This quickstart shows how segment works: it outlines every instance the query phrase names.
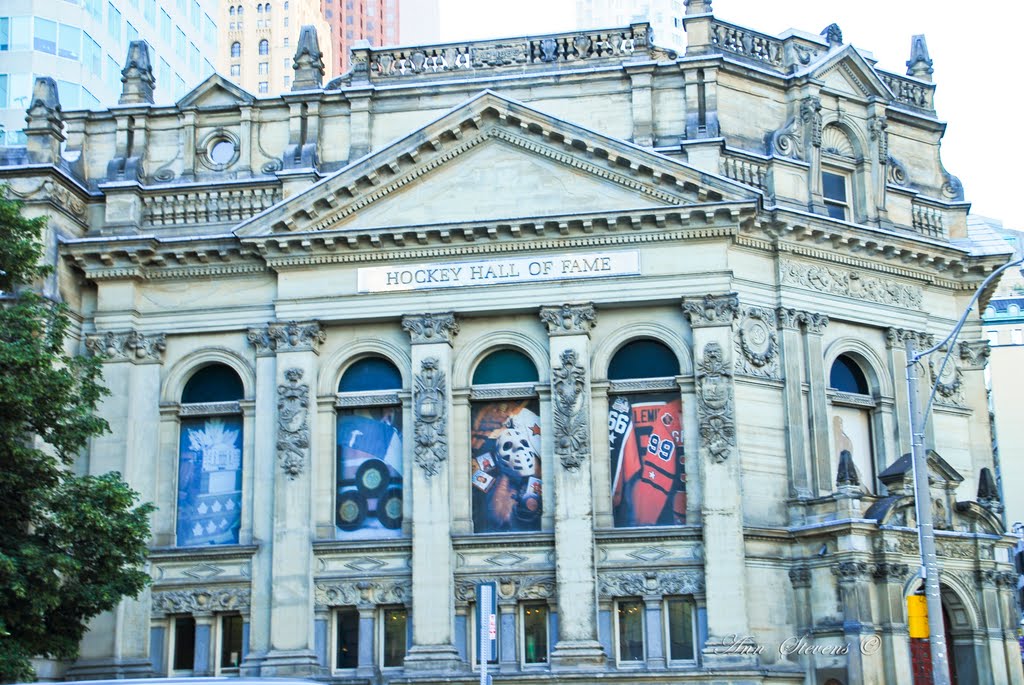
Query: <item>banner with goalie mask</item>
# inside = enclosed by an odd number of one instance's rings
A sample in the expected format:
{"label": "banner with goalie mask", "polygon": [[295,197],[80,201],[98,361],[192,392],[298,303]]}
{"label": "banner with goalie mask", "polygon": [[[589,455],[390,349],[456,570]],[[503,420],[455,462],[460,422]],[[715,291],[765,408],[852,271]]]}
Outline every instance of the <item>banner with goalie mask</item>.
{"label": "banner with goalie mask", "polygon": [[658,393],[659,394],[624,395],[610,398],[608,420],[611,460],[613,509],[614,522],[617,527],[685,524],[686,499],[681,402],[678,394]]}
{"label": "banner with goalie mask", "polygon": [[526,400],[485,402],[472,404],[471,466],[474,532],[515,532],[540,530],[542,506],[541,433],[538,400]]}

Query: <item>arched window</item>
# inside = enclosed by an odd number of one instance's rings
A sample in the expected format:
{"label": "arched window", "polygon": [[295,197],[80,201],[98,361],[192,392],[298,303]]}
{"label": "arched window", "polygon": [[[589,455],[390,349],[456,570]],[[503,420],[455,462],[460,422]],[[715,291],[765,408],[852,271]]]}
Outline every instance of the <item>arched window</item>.
{"label": "arched window", "polygon": [[243,15],[244,8],[242,5],[238,5],[240,6],[237,6],[237,13],[238,17]]}
{"label": "arched window", "polygon": [[856,155],[854,147],[848,135],[839,126],[831,125],[825,127],[822,132],[822,156],[821,189],[826,211],[830,217],[847,221],[854,221],[853,184]]}
{"label": "arched window", "polygon": [[269,43],[267,39],[262,39],[259,43],[258,51],[259,49],[259,55],[269,55]]}
{"label": "arched window", "polygon": [[243,397],[243,385],[237,373],[225,364],[215,363],[200,368],[188,380],[181,395],[176,524],[177,545],[184,546],[238,543],[241,518],[242,441],[243,423],[239,402]]}
{"label": "arched window", "polygon": [[271,9],[271,4],[269,3],[265,3],[264,6],[264,10],[266,13],[270,13]]}
{"label": "arched window", "polygon": [[257,14],[262,14],[263,12],[263,5],[259,3],[256,6]]}
{"label": "arched window", "polygon": [[400,536],[403,517],[402,409],[398,393],[402,388],[401,375],[393,363],[382,357],[374,356],[357,360],[346,369],[339,383],[337,399],[336,497],[335,520],[338,536],[350,539]]}
{"label": "arched window", "polygon": [[682,524],[686,522],[686,486],[681,394],[675,379],[681,373],[678,358],[668,347],[657,340],[634,340],[618,350],[609,363],[608,378],[612,382],[609,397],[608,425],[611,460],[611,486],[613,519],[617,527]]}
{"label": "arched window", "polygon": [[472,510],[475,533],[540,531],[543,506],[540,403],[536,394],[537,370],[532,361],[520,351],[502,348],[491,353],[480,362],[474,371],[471,395],[471,456]]}
{"label": "arched window", "polygon": [[229,15],[230,17],[234,17],[236,13],[235,8],[234,6],[230,6],[229,9]]}
{"label": "arched window", "polygon": [[[830,415],[833,446],[832,473],[836,475],[837,486],[858,486],[864,491],[875,492],[875,469],[873,424],[876,406],[868,378],[860,361],[850,354],[841,354],[833,362],[829,376],[831,406]],[[850,473],[850,463],[855,469],[855,473]]]}
{"label": "arched window", "polygon": [[237,41],[232,43],[230,50],[230,54],[232,58],[239,58],[241,53],[241,47],[240,42]]}

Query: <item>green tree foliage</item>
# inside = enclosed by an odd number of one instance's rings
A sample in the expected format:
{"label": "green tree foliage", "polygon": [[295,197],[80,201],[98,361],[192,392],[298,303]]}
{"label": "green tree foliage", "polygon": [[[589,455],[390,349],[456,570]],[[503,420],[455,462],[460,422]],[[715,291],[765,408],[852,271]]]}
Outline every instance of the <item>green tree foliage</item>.
{"label": "green tree foliage", "polygon": [[115,472],[99,476],[78,476],[70,470],[90,438],[109,430],[106,422],[95,414],[98,403],[108,391],[102,386],[99,359],[66,354],[65,341],[70,321],[66,307],[40,296],[33,288],[52,271],[41,264],[44,220],[23,218],[20,203],[5,199],[5,188],[0,187],[0,682],[34,679],[30,658],[36,656],[74,659],[89,618],[114,607],[123,596],[136,596],[149,581],[143,569],[152,505],[137,503],[137,494]]}

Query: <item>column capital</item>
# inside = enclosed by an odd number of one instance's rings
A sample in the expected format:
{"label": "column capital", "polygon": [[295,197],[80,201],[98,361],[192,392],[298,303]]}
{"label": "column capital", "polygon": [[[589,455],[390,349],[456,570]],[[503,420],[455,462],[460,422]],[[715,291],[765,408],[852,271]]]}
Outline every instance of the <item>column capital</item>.
{"label": "column capital", "polygon": [[96,332],[86,336],[85,345],[89,352],[101,358],[105,362],[113,362],[130,361],[134,363],[162,363],[166,346],[166,335],[162,333],[143,334],[135,330],[119,331]]}
{"label": "column capital", "polygon": [[874,578],[879,581],[887,583],[901,584],[905,579],[909,573],[909,565],[892,562],[881,562],[874,565],[872,571]]}
{"label": "column capital", "polygon": [[319,347],[326,339],[326,334],[319,321],[302,322],[291,321],[283,323],[268,323],[268,334],[273,343],[276,352],[288,352],[311,351],[319,354]]}
{"label": "column capital", "polygon": [[971,369],[980,370],[984,369],[988,362],[991,351],[990,343],[986,340],[976,340],[972,341],[964,341],[959,343],[959,353],[965,369]]}
{"label": "column capital", "polygon": [[791,583],[794,588],[808,588],[810,585],[811,576],[810,569],[804,566],[791,568],[788,573]]}
{"label": "column capital", "polygon": [[734,292],[721,295],[706,294],[701,298],[684,298],[682,306],[693,328],[701,327],[722,326],[731,325],[736,317],[739,310],[738,295]]}
{"label": "column capital", "polygon": [[459,331],[459,325],[455,318],[454,313],[449,313],[413,315],[402,317],[402,329],[410,334],[412,344],[424,344],[445,342],[450,345]]}
{"label": "column capital", "polygon": [[247,341],[255,347],[257,356],[273,356],[275,349],[274,339],[271,337],[269,326],[265,326],[254,328],[249,328],[247,332]]}
{"label": "column capital", "polygon": [[829,324],[829,319],[827,315],[804,311],[786,307],[777,307],[776,312],[781,329],[799,330],[801,326],[809,333],[820,335]]}
{"label": "column capital", "polygon": [[560,306],[551,306],[541,307],[540,312],[541,321],[547,326],[549,336],[564,335],[577,335],[581,334],[588,335],[596,323],[596,311],[593,303],[583,304],[564,304]]}
{"label": "column capital", "polygon": [[925,349],[933,344],[933,340],[932,336],[926,333],[908,329],[891,327],[886,330],[886,344],[889,349],[894,348],[903,349],[908,340],[913,341],[916,349]]}

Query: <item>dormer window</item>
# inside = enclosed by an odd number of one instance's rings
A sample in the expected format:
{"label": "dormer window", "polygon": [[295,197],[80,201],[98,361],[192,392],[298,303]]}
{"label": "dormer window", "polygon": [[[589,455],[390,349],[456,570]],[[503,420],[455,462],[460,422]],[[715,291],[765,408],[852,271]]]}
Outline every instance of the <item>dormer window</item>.
{"label": "dormer window", "polygon": [[849,174],[833,170],[822,170],[822,189],[824,202],[828,214],[831,218],[847,221],[850,217],[850,207],[849,203],[850,191],[850,181]]}
{"label": "dormer window", "polygon": [[822,133],[821,195],[827,215],[834,219],[845,221],[856,221],[854,175],[858,168],[857,154],[850,136],[837,125],[830,125],[825,127]]}

